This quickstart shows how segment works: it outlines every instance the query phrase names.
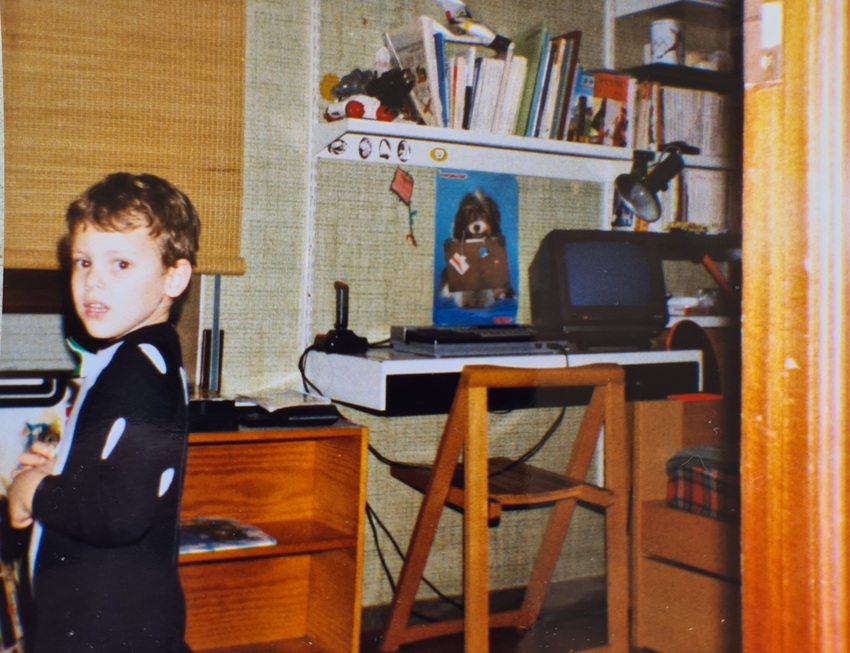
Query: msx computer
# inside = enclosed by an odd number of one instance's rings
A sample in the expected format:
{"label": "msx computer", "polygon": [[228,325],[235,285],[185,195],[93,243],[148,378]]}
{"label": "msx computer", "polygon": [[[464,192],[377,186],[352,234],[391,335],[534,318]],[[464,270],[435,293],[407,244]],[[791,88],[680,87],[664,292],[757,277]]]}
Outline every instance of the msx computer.
{"label": "msx computer", "polygon": [[658,248],[659,234],[640,232],[621,232],[590,230],[555,230],[545,236],[529,268],[529,282],[532,322],[539,338],[565,341],[579,350],[599,348],[650,348],[652,339],[661,333],[668,321],[667,299],[661,258]]}

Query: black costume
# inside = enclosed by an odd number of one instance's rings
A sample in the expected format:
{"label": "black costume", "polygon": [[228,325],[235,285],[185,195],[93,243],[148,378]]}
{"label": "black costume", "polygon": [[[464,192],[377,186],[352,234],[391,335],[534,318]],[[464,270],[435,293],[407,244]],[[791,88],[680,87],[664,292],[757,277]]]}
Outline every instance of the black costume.
{"label": "black costume", "polygon": [[189,651],[184,641],[185,607],[177,571],[178,517],[187,439],[187,393],[179,342],[171,324],[159,324],[138,329],[106,345],[94,358],[93,370],[87,373],[70,420],[54,473],[41,482],[33,498],[33,515],[37,521],[31,548],[36,621],[34,631],[25,633],[28,653],[172,653]]}

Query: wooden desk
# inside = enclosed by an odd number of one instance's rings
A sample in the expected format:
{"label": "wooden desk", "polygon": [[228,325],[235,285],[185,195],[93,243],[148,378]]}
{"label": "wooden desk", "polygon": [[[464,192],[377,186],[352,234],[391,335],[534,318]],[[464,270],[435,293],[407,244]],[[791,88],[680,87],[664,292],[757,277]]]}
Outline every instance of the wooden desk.
{"label": "wooden desk", "polygon": [[187,641],[196,653],[284,652],[347,653],[359,650],[367,443],[367,429],[342,421],[330,427],[191,434],[180,517],[229,517],[257,525],[277,539],[277,546],[181,555],[180,572],[187,603]]}

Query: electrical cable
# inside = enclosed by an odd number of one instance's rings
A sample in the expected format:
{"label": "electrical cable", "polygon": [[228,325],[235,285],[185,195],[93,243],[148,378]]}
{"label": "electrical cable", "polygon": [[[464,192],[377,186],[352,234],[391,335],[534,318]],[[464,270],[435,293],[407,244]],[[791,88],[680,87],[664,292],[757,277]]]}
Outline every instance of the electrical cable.
{"label": "electrical cable", "polygon": [[[399,545],[391,533],[368,502],[366,506],[367,517],[373,532],[373,537],[378,555],[388,581],[393,592],[395,592],[395,583],[393,579],[381,547],[375,522],[387,536],[401,560],[405,559],[404,553]],[[464,608],[463,604],[450,597],[440,590],[429,580],[423,576],[422,581],[425,585],[435,593],[437,597],[450,605],[463,612]],[[410,612],[417,617],[426,621],[438,621],[433,618],[415,611]]]}
{"label": "electrical cable", "polygon": [[513,461],[504,467],[488,473],[488,478],[492,478],[506,472],[515,467],[526,462],[535,456],[547,443],[555,433],[565,417],[567,406],[562,406],[560,411],[554,422],[551,424],[540,440],[532,447],[518,458]]}
{"label": "electrical cable", "polygon": [[306,360],[309,353],[318,349],[314,345],[310,345],[304,350],[299,358],[298,364],[298,368],[302,381],[302,386],[305,392],[311,392],[311,388],[317,393],[324,396],[324,393],[307,377],[306,370]]}

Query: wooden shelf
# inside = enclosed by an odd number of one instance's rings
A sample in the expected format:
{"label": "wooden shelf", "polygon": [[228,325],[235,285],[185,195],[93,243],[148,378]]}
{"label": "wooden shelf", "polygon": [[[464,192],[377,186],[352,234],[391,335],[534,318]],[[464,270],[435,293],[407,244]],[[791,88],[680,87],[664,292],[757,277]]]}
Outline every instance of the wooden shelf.
{"label": "wooden shelf", "polygon": [[[386,122],[357,119],[348,119],[318,125],[314,150],[318,158],[363,163],[418,166],[447,169],[460,169],[611,184],[618,174],[629,172],[632,165],[632,149],[526,137],[502,135],[455,129],[430,127],[401,122]],[[714,156],[685,156],[686,167],[706,169],[732,169],[737,166],[732,160]],[[369,147],[360,147],[365,141]]]}
{"label": "wooden shelf", "polygon": [[197,517],[229,517],[257,526],[278,540],[273,546],[184,554],[180,556],[180,573],[187,604],[187,641],[193,650],[205,653],[301,652],[350,653],[359,647],[366,468],[366,429],[341,420],[333,427],[258,429],[190,435],[181,513],[182,520]]}
{"label": "wooden shelf", "polygon": [[641,81],[657,81],[667,86],[699,90],[705,90],[725,94],[741,93],[743,89],[743,82],[739,73],[714,71],[695,67],[656,63],[628,68],[624,71]]}
{"label": "wooden shelf", "polygon": [[194,653],[333,653],[330,649],[323,648],[310,640],[303,638],[292,639],[268,642],[243,646],[195,650]]}
{"label": "wooden shelf", "polygon": [[271,546],[262,546],[207,552],[194,552],[180,555],[180,565],[186,565],[209,562],[252,558],[273,557],[347,548],[357,545],[356,538],[349,533],[343,532],[316,521],[307,520],[267,523],[254,523],[259,529],[275,538],[278,544]]}
{"label": "wooden shelf", "polygon": [[719,9],[723,10],[732,8],[735,3],[734,0],[615,0],[615,4],[614,11],[617,18],[634,14],[661,10],[669,12],[671,9],[695,7],[713,9]]}

